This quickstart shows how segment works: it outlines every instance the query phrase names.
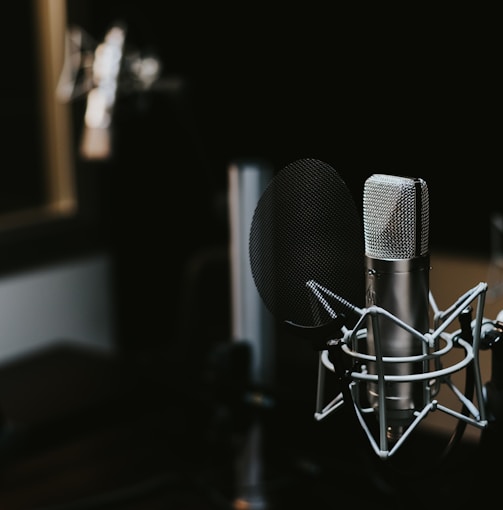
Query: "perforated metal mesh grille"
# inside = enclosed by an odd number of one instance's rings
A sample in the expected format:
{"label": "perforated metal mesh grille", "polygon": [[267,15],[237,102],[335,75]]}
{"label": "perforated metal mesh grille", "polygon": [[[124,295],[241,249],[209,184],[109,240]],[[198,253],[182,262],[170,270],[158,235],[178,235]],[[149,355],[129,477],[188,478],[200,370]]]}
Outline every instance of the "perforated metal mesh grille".
{"label": "perforated metal mesh grille", "polygon": [[[303,159],[294,162],[282,169],[273,179],[262,195],[255,210],[250,231],[249,250],[251,269],[256,286],[266,306],[276,318],[304,326],[319,326],[329,321],[331,317],[319,311],[311,292],[305,287],[308,281],[313,280],[354,305],[361,306],[364,300],[363,232],[360,217],[347,187],[335,169],[321,161],[313,159]],[[347,316],[348,310],[344,306],[331,302],[332,309]]]}
{"label": "perforated metal mesh grille", "polygon": [[425,181],[421,179],[386,175],[382,174],[374,174],[366,180],[364,188],[363,205],[365,252],[368,256],[380,259],[407,259],[428,254],[429,226],[429,203],[427,186]]}

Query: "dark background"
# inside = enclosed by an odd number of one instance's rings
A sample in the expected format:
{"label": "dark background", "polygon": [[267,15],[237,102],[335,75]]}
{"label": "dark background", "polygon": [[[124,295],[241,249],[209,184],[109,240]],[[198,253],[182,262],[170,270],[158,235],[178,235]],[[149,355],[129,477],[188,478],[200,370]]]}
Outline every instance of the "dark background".
{"label": "dark background", "polygon": [[[341,174],[360,209],[365,178],[376,172],[424,177],[428,185],[430,198],[430,250],[481,256],[490,255],[490,214],[501,211],[500,176],[496,169],[497,80],[493,60],[493,35],[490,30],[465,31],[462,24],[445,26],[445,18],[428,19],[427,31],[407,16],[401,24],[372,24],[372,12],[360,17],[327,17],[315,11],[285,12],[251,7],[241,12],[204,8],[193,9],[174,4],[162,13],[157,3],[113,2],[69,2],[69,19],[99,40],[114,21],[126,21],[128,47],[158,56],[164,67],[163,78],[181,80],[181,90],[172,93],[161,89],[143,94],[123,94],[114,110],[116,157],[97,172],[102,208],[117,255],[128,287],[138,286],[133,309],[155,288],[176,289],[185,286],[179,279],[189,261],[209,249],[227,244],[227,168],[234,158],[264,158],[278,170],[298,158],[311,157],[326,161]],[[125,327],[125,336],[154,338],[158,327],[145,336],[145,328],[165,313],[165,302],[150,302],[153,319],[141,322],[139,330]],[[91,185],[89,201],[96,201],[96,187]],[[76,136],[81,128],[81,116],[76,113]]]}
{"label": "dark background", "polygon": [[227,242],[226,192],[228,164],[235,158],[265,158],[278,170],[298,158],[311,157],[326,161],[339,171],[359,207],[365,179],[375,172],[424,177],[430,193],[430,245],[432,250],[487,256],[490,252],[489,214],[501,211],[500,177],[496,169],[497,82],[492,56],[493,38],[490,30],[472,32],[450,25],[447,33],[443,17],[430,21],[426,32],[408,16],[402,24],[372,24],[372,12],[360,17],[327,17],[315,11],[286,13],[251,7],[241,12],[204,8],[193,9],[171,4],[164,14],[155,3],[115,2],[70,2],[68,17],[98,39],[114,20],[126,20],[128,45],[156,54],[164,65],[163,77],[181,78],[183,86],[179,93],[155,92],[122,96],[116,108],[116,159],[104,169],[109,179],[102,198],[125,265],[135,263],[142,271],[127,270],[132,279],[136,273],[143,283],[155,279],[161,288],[172,287],[163,276],[177,278],[186,259],[211,245]]}
{"label": "dark background", "polygon": [[[497,141],[500,107],[495,38],[486,14],[423,12],[410,13],[360,12],[350,16],[340,13],[244,6],[237,10],[150,1],[73,1],[68,2],[68,23],[78,25],[99,42],[113,22],[127,22],[127,48],[157,55],[163,64],[162,80],[178,80],[182,87],[175,91],[159,86],[147,92],[119,93],[114,113],[114,154],[108,161],[89,162],[75,155],[81,211],[76,219],[2,234],[1,273],[96,251],[106,251],[113,259],[120,363],[109,372],[120,375],[119,403],[78,415],[77,423],[49,424],[22,442],[24,449],[8,448],[4,478],[22,491],[22,482],[39,473],[15,477],[19,466],[37,462],[52,466],[66,453],[64,440],[86,442],[97,429],[95,415],[104,423],[119,426],[119,432],[99,433],[101,451],[113,451],[109,468],[117,474],[119,464],[130,469],[110,486],[159,472],[176,473],[176,484],[165,500],[178,499],[179,508],[199,508],[229,496],[229,461],[233,437],[249,416],[247,411],[234,422],[232,417],[240,383],[230,342],[227,169],[235,158],[260,158],[269,161],[277,171],[298,158],[318,158],[337,169],[360,206],[364,180],[374,172],[424,177],[430,196],[430,243],[432,251],[487,257],[490,253],[489,216],[501,211],[501,179]],[[285,499],[330,509],[335,500],[353,497],[355,502],[403,501],[401,494],[360,447],[345,447],[361,440],[341,422],[313,423],[316,354],[284,333],[277,342],[277,387],[277,410],[264,418],[269,426],[273,488]],[[0,189],[0,210],[40,201],[38,116],[30,21],[23,3],[10,6],[23,31],[6,45],[11,79],[3,80],[4,114],[17,142],[6,147],[10,159],[1,175],[8,186],[19,190],[17,199]],[[434,490],[435,497],[451,501],[456,476],[472,476],[473,457],[481,454],[466,446],[452,476]],[[72,104],[76,145],[80,138],[85,100],[80,98]],[[59,497],[34,501],[66,501],[56,476],[51,480]],[[172,485],[172,479],[158,482],[164,494]],[[85,494],[94,494],[110,488],[103,483]],[[90,460],[84,476],[97,470]],[[437,437],[427,446],[435,450]]]}

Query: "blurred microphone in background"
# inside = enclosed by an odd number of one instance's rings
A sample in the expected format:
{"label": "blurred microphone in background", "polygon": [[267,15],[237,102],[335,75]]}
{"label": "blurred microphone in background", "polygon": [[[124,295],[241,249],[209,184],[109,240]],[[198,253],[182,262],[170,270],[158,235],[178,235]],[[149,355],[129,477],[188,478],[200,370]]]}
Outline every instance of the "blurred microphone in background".
{"label": "blurred microphone in background", "polygon": [[107,33],[103,41],[96,48],[92,65],[92,87],[88,93],[84,121],[84,127],[80,150],[82,155],[87,159],[107,159],[112,152],[111,134],[112,116],[119,84],[119,74],[121,69],[126,32],[124,27],[118,25],[112,27]]}
{"label": "blurred microphone in background", "polygon": [[156,55],[150,54],[143,55],[131,45],[126,49],[127,26],[125,22],[114,22],[106,33],[102,41],[98,43],[80,27],[74,26],[67,29],[65,41],[65,57],[56,93],[58,98],[64,102],[83,97],[86,101],[79,151],[83,159],[90,160],[107,160],[113,155],[113,116],[119,94],[146,91],[156,87],[167,93],[177,93],[184,83],[178,78],[174,77],[161,80],[162,63]]}

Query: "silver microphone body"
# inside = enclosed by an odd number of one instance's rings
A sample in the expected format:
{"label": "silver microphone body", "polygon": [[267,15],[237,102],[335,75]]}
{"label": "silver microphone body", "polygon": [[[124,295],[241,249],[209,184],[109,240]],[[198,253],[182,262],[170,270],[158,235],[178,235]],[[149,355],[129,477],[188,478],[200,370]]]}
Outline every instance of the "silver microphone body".
{"label": "silver microphone body", "polygon": [[[375,174],[366,181],[364,191],[364,214],[366,307],[378,306],[421,333],[427,333],[429,326],[429,273],[430,263],[428,249],[429,217],[427,185],[423,179]],[[387,381],[384,386],[385,398],[385,410],[380,409],[378,383],[368,383],[367,394],[370,404],[377,413],[386,412],[388,440],[397,440],[414,417],[414,412],[425,406],[425,394],[422,382],[402,381]],[[367,328],[367,350],[370,355],[393,358],[416,356],[423,354],[423,346],[421,340],[387,317],[380,316],[377,325],[379,332],[374,330],[375,326],[370,319]],[[423,372],[422,362],[401,361],[383,363],[384,374],[405,376]],[[377,374],[376,362],[370,362],[368,368],[370,373]]]}

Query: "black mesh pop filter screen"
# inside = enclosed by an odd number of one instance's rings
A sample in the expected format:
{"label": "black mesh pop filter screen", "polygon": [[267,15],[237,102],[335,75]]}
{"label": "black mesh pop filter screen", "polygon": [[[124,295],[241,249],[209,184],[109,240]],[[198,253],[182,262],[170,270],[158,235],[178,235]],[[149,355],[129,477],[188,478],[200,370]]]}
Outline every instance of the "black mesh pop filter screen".
{"label": "black mesh pop filter screen", "polygon": [[[260,198],[254,213],[250,231],[249,248],[251,271],[259,293],[268,309],[277,319],[308,327],[320,326],[330,321],[330,315],[313,311],[313,294],[305,283],[313,281],[355,306],[361,306],[364,301],[364,245],[361,219],[349,190],[337,171],[326,163],[315,159],[302,159],[289,164],[276,174]],[[330,306],[338,314],[348,315],[348,309],[337,301],[331,301]]]}

